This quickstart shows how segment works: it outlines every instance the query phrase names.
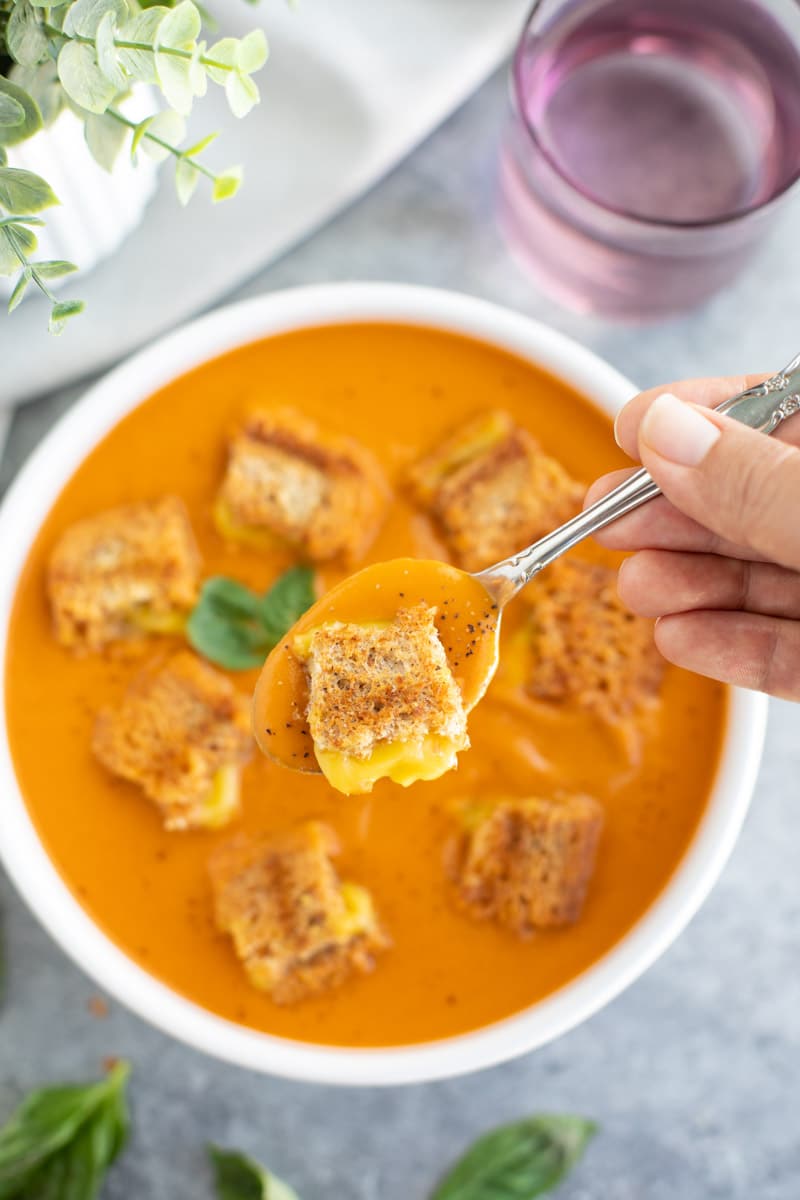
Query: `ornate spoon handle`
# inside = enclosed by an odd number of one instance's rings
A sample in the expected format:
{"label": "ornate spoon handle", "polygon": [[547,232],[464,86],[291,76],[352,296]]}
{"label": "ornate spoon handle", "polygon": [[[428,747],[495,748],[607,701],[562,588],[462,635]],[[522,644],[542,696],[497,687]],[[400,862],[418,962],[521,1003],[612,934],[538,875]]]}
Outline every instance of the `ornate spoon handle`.
{"label": "ornate spoon handle", "polygon": [[[505,603],[541,570],[585,538],[660,494],[660,490],[646,470],[640,469],[620,485],[574,518],[521,552],[482,571],[477,576],[501,603]],[[782,421],[800,411],[800,354],[780,372],[763,383],[728,399],[715,409],[765,434],[772,434]]]}

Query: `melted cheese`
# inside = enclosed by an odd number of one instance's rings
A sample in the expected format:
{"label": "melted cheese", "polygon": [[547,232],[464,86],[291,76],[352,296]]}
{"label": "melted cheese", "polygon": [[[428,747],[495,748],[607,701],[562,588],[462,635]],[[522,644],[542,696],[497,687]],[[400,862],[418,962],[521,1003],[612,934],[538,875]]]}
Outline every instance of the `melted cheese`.
{"label": "melted cheese", "polygon": [[147,607],[141,607],[132,612],[129,619],[132,625],[146,633],[163,634],[181,634],[185,632],[188,614],[182,610],[173,609],[159,612]]}
{"label": "melted cheese", "polygon": [[337,751],[326,751],[315,747],[316,758],[320,768],[332,786],[338,791],[348,795],[368,793],[379,779],[386,778],[407,788],[416,782],[436,779],[457,766],[457,753],[464,745],[441,735],[427,735],[420,739],[407,742],[388,741],[378,745],[368,757],[360,758]]}
{"label": "melted cheese", "polygon": [[202,826],[211,829],[216,829],[226,825],[239,809],[240,799],[241,768],[235,764],[230,764],[220,768],[216,773],[212,787],[206,798],[202,801]]}
{"label": "melted cheese", "polygon": [[213,505],[213,520],[218,532],[227,540],[237,542],[254,549],[267,551],[275,549],[285,543],[267,528],[244,525],[235,520],[226,501],[219,497]]}

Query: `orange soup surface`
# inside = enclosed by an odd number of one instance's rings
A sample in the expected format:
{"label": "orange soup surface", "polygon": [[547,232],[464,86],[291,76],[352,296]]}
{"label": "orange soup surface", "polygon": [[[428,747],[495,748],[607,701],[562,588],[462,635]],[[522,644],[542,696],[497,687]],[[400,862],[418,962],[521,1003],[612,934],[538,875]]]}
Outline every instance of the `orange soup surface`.
{"label": "orange soup surface", "polygon": [[[46,849],[67,884],[98,925],[135,961],[179,993],[230,1020],[294,1040],[364,1047],[414,1043],[462,1033],[511,1015],[571,981],[612,947],[652,904],[681,860],[704,810],[716,769],[726,713],[726,691],[720,686],[668,666],[658,707],[633,743],[589,714],[566,713],[511,693],[502,671],[520,621],[519,598],[504,617],[500,675],[469,719],[472,749],[461,754],[457,771],[406,790],[382,780],[370,795],[344,797],[319,776],[288,772],[258,753],[244,771],[242,815],[229,830],[165,833],[156,810],[135,787],[111,776],[91,757],[90,744],[95,713],[118,699],[143,662],[180,642],[169,637],[100,655],[75,657],[54,641],[45,590],[46,560],[57,538],[73,521],[122,503],[176,493],[186,502],[208,575],[223,574],[262,591],[295,560],[291,551],[227,545],[212,524],[212,504],[224,469],[226,436],[246,408],[275,402],[302,410],[324,426],[356,437],[378,457],[396,492],[386,522],[363,562],[444,555],[427,520],[405,499],[397,481],[411,461],[466,416],[487,408],[504,408],[579,480],[626,464],[612,439],[609,419],[563,383],[494,347],[447,333],[394,325],[348,325],[298,331],[241,348],[178,379],[132,411],[91,453],[59,496],[35,543],[19,584],[10,632],[6,686],[11,745],[20,786]],[[328,994],[282,1008],[250,985],[228,939],[215,929],[207,862],[214,847],[234,830],[275,833],[308,818],[320,818],[335,830],[341,845],[338,872],[369,887],[393,945],[369,975],[355,977]],[[589,793],[605,806],[605,825],[586,905],[578,924],[521,941],[512,933],[459,912],[445,866],[456,804],[465,799],[554,794],[560,791]],[[242,691],[252,692],[258,672],[231,673]],[[318,573],[323,588],[343,578],[343,570],[327,566]],[[582,556],[613,563],[613,556],[588,546]]]}

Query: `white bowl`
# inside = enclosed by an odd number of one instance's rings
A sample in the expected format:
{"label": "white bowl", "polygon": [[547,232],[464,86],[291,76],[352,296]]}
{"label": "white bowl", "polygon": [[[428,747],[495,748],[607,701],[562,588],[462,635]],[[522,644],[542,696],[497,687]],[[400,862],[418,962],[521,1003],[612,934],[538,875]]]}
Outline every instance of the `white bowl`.
{"label": "white bowl", "polygon": [[[256,1070],[308,1081],[358,1085],[400,1084],[453,1076],[501,1062],[545,1044],[593,1014],[637,978],[667,948],[697,910],[721,872],[743,823],[760,761],[766,718],[765,697],[734,691],[721,762],[710,802],[690,847],[664,891],[631,931],[595,964],[551,996],[515,1016],[465,1035],[414,1046],[361,1050],[322,1047],[269,1036],[231,1023],[178,995],[134,963],[101,932],[71,894],[47,856],[31,822],[17,783],[4,728],[0,735],[0,857],[24,899],[61,947],[104,989],[153,1025],[205,1052]],[[10,490],[0,511],[0,541],[5,559],[0,588],[0,675],[4,668],[5,636],[17,580],[35,535],[60,490],[89,451],[130,410],[157,389],[203,361],[255,339],[300,327],[368,320],[409,322],[466,334],[504,348],[564,379],[611,415],[636,391],[624,377],[580,345],[541,324],[480,300],[441,291],[392,284],[333,284],[275,293],[217,311],[168,336],[124,363],[92,388],[40,444]]]}

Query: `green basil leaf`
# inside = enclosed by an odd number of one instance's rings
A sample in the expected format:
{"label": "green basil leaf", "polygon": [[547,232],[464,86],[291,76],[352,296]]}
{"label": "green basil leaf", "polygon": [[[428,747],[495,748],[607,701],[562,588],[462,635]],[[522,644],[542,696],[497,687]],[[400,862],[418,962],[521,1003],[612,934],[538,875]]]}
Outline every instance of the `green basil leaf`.
{"label": "green basil leaf", "polygon": [[305,566],[292,567],[275,582],[262,598],[237,581],[223,577],[210,578],[202,587],[199,599],[187,622],[187,637],[193,648],[212,662],[231,670],[242,670],[261,666],[268,653],[315,600],[312,569]]}
{"label": "green basil leaf", "polygon": [[552,1190],[563,1180],[582,1155],[597,1126],[584,1118],[567,1115],[541,1115],[498,1128],[479,1138],[467,1151],[432,1193],[431,1200],[530,1200]]}
{"label": "green basil leaf", "polygon": [[129,1071],[127,1064],[118,1064],[101,1083],[44,1088],[30,1093],[0,1132],[0,1200],[94,1200],[106,1171],[124,1145],[128,1128],[125,1087]]}
{"label": "green basil leaf", "polygon": [[261,602],[261,619],[274,644],[280,641],[296,622],[315,601],[314,578],[314,571],[306,566],[295,566],[286,571],[269,589]]}
{"label": "green basil leaf", "polygon": [[214,1170],[217,1200],[300,1200],[296,1192],[280,1179],[273,1175],[254,1159],[234,1151],[227,1151],[211,1145],[208,1150]]}
{"label": "green basil leaf", "polygon": [[[0,105],[15,105],[15,111],[21,110],[22,118],[6,125],[0,118],[0,145],[4,146],[17,144],[28,139],[42,127],[42,115],[36,102],[24,89],[13,82],[0,76]],[[6,112],[10,116],[10,108],[6,106]]]}
{"label": "green basil leaf", "polygon": [[222,616],[234,619],[259,620],[261,601],[257,594],[236,580],[220,576],[207,580],[203,585],[201,593],[201,601],[211,605]]}
{"label": "green basil leaf", "polygon": [[260,666],[270,648],[260,619],[259,598],[247,588],[235,581],[221,577],[216,577],[203,584],[198,602],[187,621],[187,636],[191,645],[207,659],[228,669],[241,670]]}

